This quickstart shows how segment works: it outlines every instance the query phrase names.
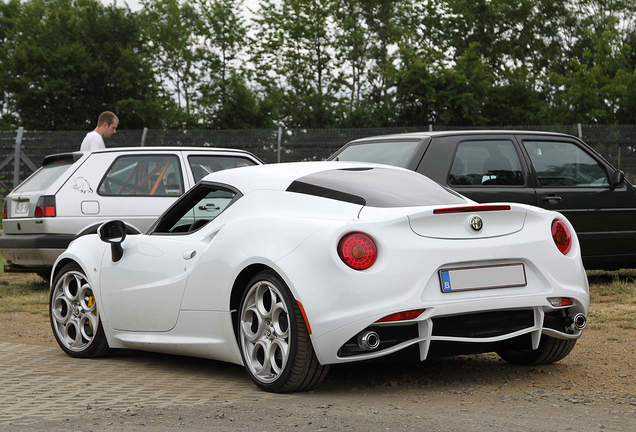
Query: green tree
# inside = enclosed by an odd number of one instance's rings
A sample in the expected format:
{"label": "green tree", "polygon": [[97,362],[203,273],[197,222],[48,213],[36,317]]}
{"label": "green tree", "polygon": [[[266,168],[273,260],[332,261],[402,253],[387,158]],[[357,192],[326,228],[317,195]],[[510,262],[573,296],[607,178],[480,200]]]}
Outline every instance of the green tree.
{"label": "green tree", "polygon": [[44,130],[61,130],[84,129],[94,124],[100,112],[108,109],[117,112],[121,119],[121,128],[133,128],[160,123],[161,102],[157,95],[157,85],[150,64],[144,60],[137,20],[129,10],[112,6],[106,7],[94,0],[31,0],[19,4],[15,14],[11,33],[7,38],[9,78],[7,89],[20,124],[29,129]]}
{"label": "green tree", "polygon": [[317,128],[334,126],[334,107],[339,88],[335,76],[332,47],[333,39],[331,22],[332,0],[261,0],[259,14],[255,21],[254,54],[251,59],[257,69],[257,80],[266,94],[280,95],[280,99],[274,99],[280,104],[275,108],[274,116],[280,123],[290,127]]}
{"label": "green tree", "polygon": [[268,112],[263,109],[262,102],[255,90],[247,84],[252,73],[245,65],[248,27],[240,12],[243,6],[243,0],[199,0],[197,3],[200,9],[202,44],[202,83],[200,87],[201,96],[199,100],[199,107],[204,127],[216,129],[234,129],[267,128],[273,125]]}
{"label": "green tree", "polygon": [[584,29],[580,37],[580,45],[588,47],[577,57],[572,58],[566,70],[562,73],[552,73],[549,78],[555,89],[553,98],[554,112],[553,120],[558,123],[615,124],[620,118],[626,120],[636,120],[636,116],[632,115],[625,107],[633,108],[633,102],[627,97],[636,82],[634,78],[634,70],[627,60],[631,47],[619,43],[620,34],[617,28],[610,23],[605,31],[598,33],[591,28]]}
{"label": "green tree", "polygon": [[8,2],[0,1],[0,130],[14,129],[17,125],[16,119],[11,104],[10,94],[8,88],[11,80],[10,75],[11,75],[9,57],[8,46],[13,33],[16,16],[19,8],[19,4],[18,0],[12,0]]}
{"label": "green tree", "polygon": [[149,53],[157,76],[162,85],[163,96],[175,100],[179,110],[172,113],[168,126],[173,127],[200,127],[198,120],[197,101],[201,79],[201,71],[203,56],[200,42],[202,25],[198,10],[191,4],[184,0],[143,0],[140,15],[143,35],[148,44]]}

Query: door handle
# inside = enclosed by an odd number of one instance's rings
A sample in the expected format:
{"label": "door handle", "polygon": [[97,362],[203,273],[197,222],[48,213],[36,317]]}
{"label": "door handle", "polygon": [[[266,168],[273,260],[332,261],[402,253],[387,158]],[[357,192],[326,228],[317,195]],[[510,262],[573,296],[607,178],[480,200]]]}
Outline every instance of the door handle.
{"label": "door handle", "polygon": [[547,201],[551,204],[556,204],[561,201],[562,198],[559,196],[553,195],[551,196],[544,196],[540,199],[542,199],[542,201]]}

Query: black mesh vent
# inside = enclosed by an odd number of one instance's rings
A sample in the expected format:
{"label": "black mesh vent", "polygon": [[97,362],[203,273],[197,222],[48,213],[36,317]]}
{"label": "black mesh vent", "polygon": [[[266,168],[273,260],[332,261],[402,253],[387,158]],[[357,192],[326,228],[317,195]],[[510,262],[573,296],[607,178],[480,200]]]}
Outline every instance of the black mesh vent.
{"label": "black mesh vent", "polygon": [[489,312],[433,318],[433,336],[461,337],[472,338],[488,338],[508,334],[534,326],[534,312],[531,310],[516,310],[512,311],[501,311]]}

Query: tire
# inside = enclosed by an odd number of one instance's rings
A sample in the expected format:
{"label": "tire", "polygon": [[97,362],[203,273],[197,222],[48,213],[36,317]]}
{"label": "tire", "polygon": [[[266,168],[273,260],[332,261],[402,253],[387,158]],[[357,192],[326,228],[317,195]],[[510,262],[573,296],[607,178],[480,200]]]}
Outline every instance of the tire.
{"label": "tire", "polygon": [[245,368],[254,383],[263,390],[278,393],[308,390],[317,386],[326,376],[329,367],[320,365],[314,351],[305,322],[299,307],[284,282],[272,271],[263,271],[251,279],[243,295],[238,316],[238,334],[241,353]]}
{"label": "tire", "polygon": [[497,353],[502,359],[509,363],[517,365],[540,365],[553,363],[561,360],[567,356],[572,350],[576,343],[577,339],[558,339],[550,336],[542,335],[538,349],[534,350],[502,351]]}
{"label": "tire", "polygon": [[60,347],[70,356],[76,358],[93,358],[102,357],[110,353],[110,349],[104,333],[98,311],[96,307],[94,294],[89,282],[80,266],[75,263],[69,263],[63,267],[59,273],[55,276],[49,302],[49,316],[54,335]]}
{"label": "tire", "polygon": [[51,274],[49,270],[49,272],[40,271],[36,273],[48,286],[50,283],[50,278]]}

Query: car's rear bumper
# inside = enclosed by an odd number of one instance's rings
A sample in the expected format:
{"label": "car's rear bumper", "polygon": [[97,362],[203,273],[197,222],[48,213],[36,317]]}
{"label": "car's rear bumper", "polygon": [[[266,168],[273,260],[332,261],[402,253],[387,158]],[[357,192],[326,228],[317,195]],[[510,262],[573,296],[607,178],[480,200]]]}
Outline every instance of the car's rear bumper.
{"label": "car's rear bumper", "polygon": [[0,237],[0,252],[7,262],[8,266],[12,266],[16,268],[28,268],[51,267],[57,258],[68,246],[76,237],[76,235],[56,234],[36,234],[18,235],[6,234]]}

